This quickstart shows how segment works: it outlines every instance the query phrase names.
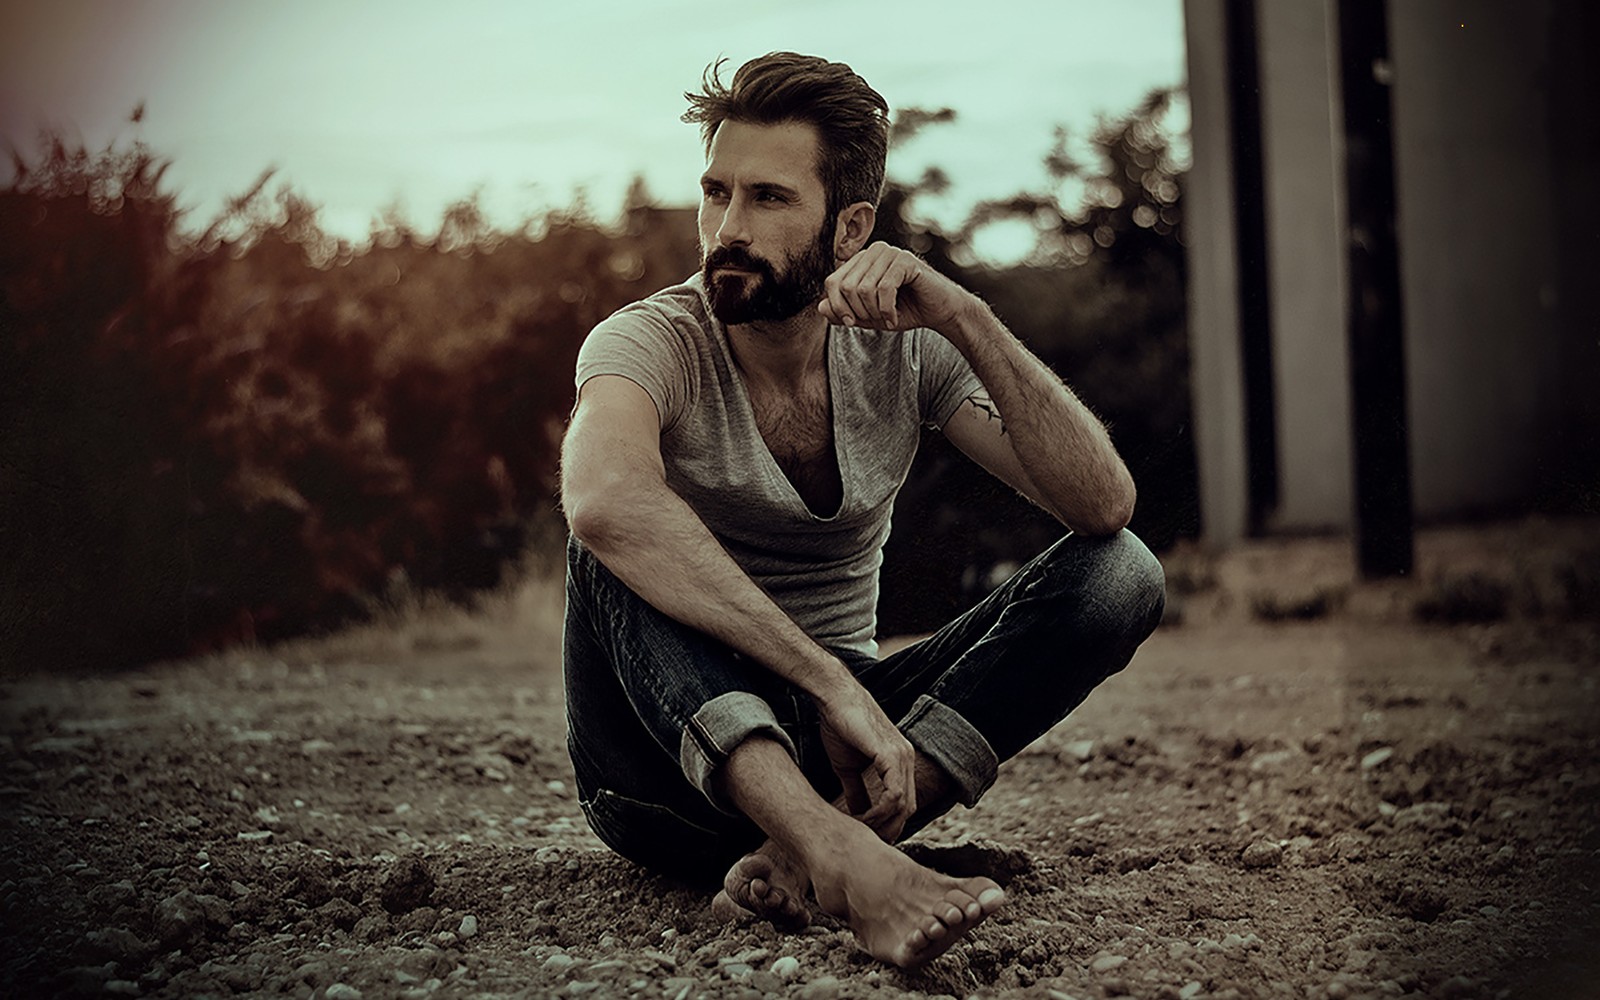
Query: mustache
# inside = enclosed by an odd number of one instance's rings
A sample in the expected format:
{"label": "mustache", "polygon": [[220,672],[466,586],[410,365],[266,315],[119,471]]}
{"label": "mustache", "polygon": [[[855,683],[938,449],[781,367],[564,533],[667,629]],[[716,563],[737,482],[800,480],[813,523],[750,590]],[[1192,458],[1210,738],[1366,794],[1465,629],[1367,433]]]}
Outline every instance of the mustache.
{"label": "mustache", "polygon": [[726,267],[759,272],[770,278],[775,278],[775,272],[770,262],[754,255],[741,246],[718,246],[706,258],[704,268],[708,272],[717,268]]}

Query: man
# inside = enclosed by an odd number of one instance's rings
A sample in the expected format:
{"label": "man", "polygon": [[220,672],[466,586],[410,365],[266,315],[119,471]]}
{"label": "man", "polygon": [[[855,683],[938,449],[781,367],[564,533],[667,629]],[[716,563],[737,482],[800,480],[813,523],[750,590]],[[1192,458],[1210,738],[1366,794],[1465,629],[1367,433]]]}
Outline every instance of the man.
{"label": "man", "polygon": [[[931,960],[1004,904],[1004,891],[987,877],[953,878],[918,865],[890,845],[958,802],[971,807],[994,780],[997,766],[1059,721],[1103,678],[1123,667],[1160,617],[1161,567],[1125,527],[1134,503],[1134,484],[1099,421],[973,296],[905,251],[868,242],[883,181],[889,114],[884,100],[845,65],[778,52],[746,63],[725,87],[713,65],[684,119],[702,125],[707,157],[698,216],[703,273],[620,311],[596,327],[579,354],[577,401],[563,451],[563,501],[571,529],[564,656],[571,750],[580,796],[592,829],[613,849],[651,869],[695,880],[724,874],[719,910],[748,910],[786,929],[806,925],[810,893],[822,910],[846,920],[867,952],[903,967]],[[891,507],[925,424],[937,427],[963,452],[1059,519],[1072,532],[971,611],[928,639],[879,662],[874,639],[877,575]]]}

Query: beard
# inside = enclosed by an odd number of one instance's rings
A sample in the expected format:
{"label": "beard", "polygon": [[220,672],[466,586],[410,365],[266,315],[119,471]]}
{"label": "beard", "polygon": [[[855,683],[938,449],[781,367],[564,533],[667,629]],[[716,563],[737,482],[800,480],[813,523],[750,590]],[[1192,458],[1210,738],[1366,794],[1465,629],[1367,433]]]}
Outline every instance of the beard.
{"label": "beard", "polygon": [[[785,321],[821,300],[825,279],[836,268],[825,227],[806,249],[785,261],[783,273],[779,274],[770,262],[738,246],[718,247],[705,255],[702,271],[712,312],[725,325]],[[742,275],[725,274],[714,277],[713,272],[720,267],[735,267],[751,273]]]}

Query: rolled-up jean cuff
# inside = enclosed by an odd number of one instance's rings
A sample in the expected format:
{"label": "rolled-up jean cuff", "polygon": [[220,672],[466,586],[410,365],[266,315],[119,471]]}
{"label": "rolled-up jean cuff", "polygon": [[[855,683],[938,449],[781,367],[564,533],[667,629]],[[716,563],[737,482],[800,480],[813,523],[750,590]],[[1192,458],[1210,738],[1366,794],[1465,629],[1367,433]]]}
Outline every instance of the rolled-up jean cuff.
{"label": "rolled-up jean cuff", "polygon": [[1000,761],[984,736],[955,710],[927,695],[921,695],[898,725],[913,747],[939,765],[956,785],[958,801],[970,809],[995,781]]}
{"label": "rolled-up jean cuff", "polygon": [[685,725],[680,744],[680,765],[685,776],[718,810],[738,816],[738,810],[716,793],[712,777],[738,745],[753,735],[765,736],[779,743],[793,759],[798,760],[797,750],[789,735],[781,728],[771,707],[761,698],[749,692],[733,691],[714,697],[703,704]]}

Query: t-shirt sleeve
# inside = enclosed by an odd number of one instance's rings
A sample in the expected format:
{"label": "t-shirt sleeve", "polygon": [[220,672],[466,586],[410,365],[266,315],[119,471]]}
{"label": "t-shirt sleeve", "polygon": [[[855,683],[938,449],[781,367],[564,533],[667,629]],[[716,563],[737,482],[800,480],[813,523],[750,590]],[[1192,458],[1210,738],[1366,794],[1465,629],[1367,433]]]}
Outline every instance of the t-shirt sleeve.
{"label": "t-shirt sleeve", "polygon": [[918,330],[913,332],[917,339],[919,386],[919,402],[923,424],[933,429],[940,429],[965,399],[981,389],[982,384],[960,352],[944,337],[931,330]]}
{"label": "t-shirt sleeve", "polygon": [[682,414],[690,396],[690,364],[688,350],[681,337],[669,321],[637,307],[631,307],[614,314],[596,326],[580,347],[575,374],[575,386],[580,390],[585,382],[598,375],[619,375],[636,383],[648,393],[657,408],[663,430],[670,428]]}

